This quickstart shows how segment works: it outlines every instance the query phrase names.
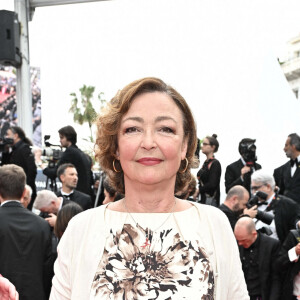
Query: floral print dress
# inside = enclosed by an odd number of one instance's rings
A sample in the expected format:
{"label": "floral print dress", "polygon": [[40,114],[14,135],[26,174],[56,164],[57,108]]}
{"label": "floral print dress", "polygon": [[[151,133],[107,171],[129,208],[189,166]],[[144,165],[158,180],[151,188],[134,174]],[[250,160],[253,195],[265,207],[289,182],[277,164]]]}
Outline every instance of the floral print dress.
{"label": "floral print dress", "polygon": [[[163,300],[172,299],[202,299],[207,300],[214,299],[214,274],[209,259],[201,242],[193,229],[198,225],[198,216],[196,208],[193,207],[181,212],[174,212],[169,219],[167,213],[154,213],[150,214],[136,213],[132,215],[137,224],[133,220],[128,213],[124,224],[121,215],[126,213],[107,210],[107,220],[110,220],[110,234],[106,241],[102,258],[98,266],[93,282],[90,295],[90,300],[120,299],[159,299]],[[167,218],[167,222],[161,225]],[[192,221],[193,227],[189,227]]]}

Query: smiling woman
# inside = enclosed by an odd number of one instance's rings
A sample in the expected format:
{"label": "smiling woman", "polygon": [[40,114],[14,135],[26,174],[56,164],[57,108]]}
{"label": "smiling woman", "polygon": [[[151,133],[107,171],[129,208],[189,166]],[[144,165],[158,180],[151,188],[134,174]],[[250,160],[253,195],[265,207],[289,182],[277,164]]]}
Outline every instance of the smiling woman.
{"label": "smiling woman", "polygon": [[160,92],[154,92],[152,93],[146,93],[136,97],[127,113],[123,116],[118,136],[118,149],[116,156],[120,163],[124,172],[124,182],[127,194],[132,192],[127,189],[141,189],[141,185],[145,184],[148,185],[155,184],[163,186],[169,186],[173,194],[175,187],[175,180],[176,174],[179,169],[182,160],[186,164],[185,158],[187,150],[187,138],[184,136],[182,115],[179,109],[171,98],[167,95]]}
{"label": "smiling woman", "polygon": [[98,118],[98,127],[96,156],[116,190],[125,195],[123,199],[80,214],[71,220],[59,246],[52,291],[50,299],[223,299],[248,299],[240,263],[237,246],[230,227],[225,215],[219,209],[175,198],[174,193],[179,191],[191,181],[190,168],[198,166],[198,161],[194,155],[197,141],[195,123],[191,112],[184,98],[175,90],[158,78],[144,78],[128,85],[117,94]]}
{"label": "smiling woman", "polygon": [[[199,162],[194,155],[197,141],[196,136],[195,123],[191,112],[187,104],[181,95],[175,90],[158,79],[154,78],[148,78],[140,80],[134,81],[118,92],[98,119],[98,134],[96,143],[98,147],[97,156],[102,168],[112,171],[111,178],[116,189],[121,193],[125,192],[123,171],[118,173],[113,171],[113,160],[118,170],[122,170],[117,156],[119,141],[125,134],[124,130],[127,130],[127,136],[143,129],[140,125],[146,126],[145,122],[148,122],[149,129],[149,120],[148,111],[150,114],[151,109],[156,109],[155,122],[158,132],[171,135],[171,131],[176,129],[181,131],[181,137],[189,146],[186,155],[187,161],[183,158],[180,164],[182,171],[188,163],[187,172],[177,173],[175,191],[180,190],[191,178],[190,168],[197,167]],[[136,113],[141,107],[142,109],[137,116]],[[173,135],[178,138],[178,131]],[[132,102],[134,102],[134,106],[132,108]],[[162,126],[164,124],[168,125]]]}

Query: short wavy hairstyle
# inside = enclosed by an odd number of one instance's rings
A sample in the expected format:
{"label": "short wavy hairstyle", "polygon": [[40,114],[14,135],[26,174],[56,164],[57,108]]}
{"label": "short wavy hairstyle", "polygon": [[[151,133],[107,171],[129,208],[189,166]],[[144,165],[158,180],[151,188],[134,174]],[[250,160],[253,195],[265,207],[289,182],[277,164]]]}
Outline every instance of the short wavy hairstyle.
{"label": "short wavy hairstyle", "polygon": [[[173,88],[158,78],[148,77],[134,81],[126,86],[116,94],[98,116],[97,121],[97,135],[95,149],[96,159],[98,160],[101,167],[107,174],[110,180],[110,184],[120,193],[125,194],[124,175],[120,162],[116,158],[116,153],[118,149],[118,135],[121,124],[122,117],[126,114],[135,98],[143,94],[157,92],[165,93],[171,98],[181,111],[183,119],[183,123],[184,137],[187,141],[187,150],[186,157],[188,161],[182,160],[176,177],[175,188],[175,193],[180,190],[192,180],[190,168],[197,168],[199,165],[199,161],[195,154],[197,144],[196,125],[191,110],[183,97]],[[113,166],[114,159],[115,161],[115,167],[121,172],[115,172]],[[186,168],[185,172],[180,172]]]}

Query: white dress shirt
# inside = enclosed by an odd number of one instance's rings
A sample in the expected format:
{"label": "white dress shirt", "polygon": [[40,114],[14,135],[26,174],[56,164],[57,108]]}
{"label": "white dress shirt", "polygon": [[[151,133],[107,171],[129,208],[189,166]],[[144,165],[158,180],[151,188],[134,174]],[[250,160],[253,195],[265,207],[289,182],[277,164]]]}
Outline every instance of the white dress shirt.
{"label": "white dress shirt", "polygon": [[[255,219],[254,220],[255,224],[256,222],[256,230],[257,230],[263,227],[267,227],[272,231],[272,235],[270,235],[272,238],[279,239],[277,233],[275,224],[275,220],[273,217],[273,219],[270,225],[267,224],[262,222],[262,221]],[[259,206],[258,207],[257,209],[261,211],[265,211],[267,207],[272,201],[275,195],[275,192],[270,198],[266,200],[267,205],[263,205]],[[271,210],[266,213],[268,213],[272,214],[274,216],[274,212],[275,211]]]}
{"label": "white dress shirt", "polygon": [[[296,172],[297,166],[295,163],[291,168],[291,176],[292,178],[295,172]],[[300,155],[296,158],[297,160],[298,163],[300,160]]]}

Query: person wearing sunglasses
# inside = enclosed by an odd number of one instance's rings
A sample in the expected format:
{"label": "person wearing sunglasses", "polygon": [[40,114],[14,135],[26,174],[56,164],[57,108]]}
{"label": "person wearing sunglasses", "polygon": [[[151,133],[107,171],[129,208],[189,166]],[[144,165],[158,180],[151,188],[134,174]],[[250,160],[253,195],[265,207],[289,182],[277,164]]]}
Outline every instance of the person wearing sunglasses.
{"label": "person wearing sunglasses", "polygon": [[220,185],[221,169],[221,165],[219,161],[215,158],[214,153],[218,152],[219,144],[216,133],[211,136],[207,136],[203,141],[201,147],[202,153],[206,155],[206,159],[203,164],[200,170],[198,171],[197,176],[199,183],[199,198],[201,203],[216,206],[218,207],[220,203]]}
{"label": "person wearing sunglasses", "polygon": [[274,214],[274,218],[270,225],[258,220],[256,223],[256,230],[262,230],[266,227],[268,228],[267,232],[269,232],[271,237],[278,239],[283,243],[284,240],[288,234],[290,229],[294,229],[299,226],[300,214],[300,208],[298,204],[293,200],[282,195],[278,195],[275,191],[275,181],[273,176],[261,169],[254,172],[251,177],[251,191],[253,195],[260,191],[268,195],[266,200],[261,199],[258,205],[258,210]]}

